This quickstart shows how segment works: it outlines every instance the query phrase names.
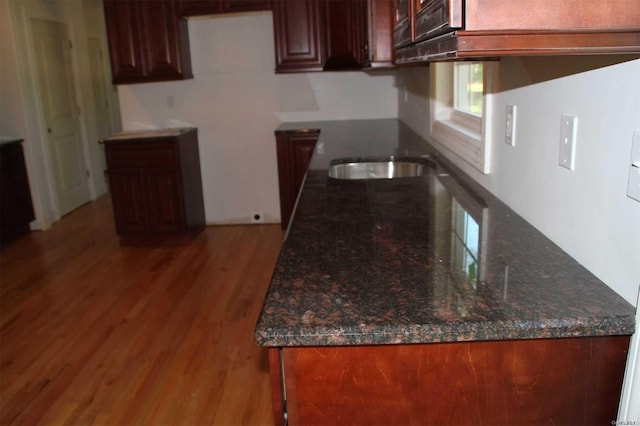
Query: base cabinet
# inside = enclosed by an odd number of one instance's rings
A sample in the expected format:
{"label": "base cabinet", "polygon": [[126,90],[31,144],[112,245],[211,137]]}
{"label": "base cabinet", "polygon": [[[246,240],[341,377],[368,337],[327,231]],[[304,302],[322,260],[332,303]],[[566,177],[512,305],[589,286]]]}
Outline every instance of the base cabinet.
{"label": "base cabinet", "polygon": [[379,424],[392,425],[469,424],[479,425],[612,424],[616,417],[629,344],[629,336],[615,336],[511,341],[467,342],[402,345],[332,347],[269,348],[275,424],[282,425],[285,415],[289,425],[318,425],[335,424],[364,425]]}
{"label": "base cabinet", "polygon": [[299,192],[311,159],[319,134],[317,133],[295,133],[293,134],[276,134],[277,156],[278,166],[281,221],[282,228],[286,229],[291,218],[297,197]]}
{"label": "base cabinet", "polygon": [[35,218],[21,139],[0,144],[0,246],[4,246],[30,230],[29,225]]}
{"label": "base cabinet", "polygon": [[153,138],[145,138],[143,134],[136,138],[125,140],[105,141],[106,153],[110,187],[117,232],[123,242],[159,242],[191,237],[203,228],[205,224],[201,176],[196,131],[192,129],[171,137]]}

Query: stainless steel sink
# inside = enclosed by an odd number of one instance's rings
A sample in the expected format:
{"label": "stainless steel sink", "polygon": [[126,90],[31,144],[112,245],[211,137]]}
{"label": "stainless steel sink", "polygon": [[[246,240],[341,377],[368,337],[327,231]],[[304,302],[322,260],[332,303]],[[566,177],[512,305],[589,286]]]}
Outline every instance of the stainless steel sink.
{"label": "stainless steel sink", "polygon": [[417,177],[425,175],[433,168],[433,164],[429,160],[422,158],[389,158],[378,160],[362,159],[364,160],[342,159],[331,160],[327,174],[330,178],[339,179],[355,180],[362,179],[387,179]]}

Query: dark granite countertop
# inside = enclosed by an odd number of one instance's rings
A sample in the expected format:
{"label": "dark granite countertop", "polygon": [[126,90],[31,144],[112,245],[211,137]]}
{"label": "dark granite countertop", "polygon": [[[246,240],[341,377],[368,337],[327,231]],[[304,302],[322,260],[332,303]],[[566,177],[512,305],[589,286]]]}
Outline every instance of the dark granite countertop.
{"label": "dark granite countertop", "polygon": [[[348,121],[283,124],[275,132],[320,131],[318,143],[255,330],[256,343],[263,346],[299,346],[419,343],[619,335],[629,335],[634,332],[635,308],[623,299],[505,205],[441,157],[421,138],[397,120],[358,120]],[[381,156],[430,156],[434,163],[433,172],[420,178],[350,181],[327,178],[328,163],[333,158]]]}

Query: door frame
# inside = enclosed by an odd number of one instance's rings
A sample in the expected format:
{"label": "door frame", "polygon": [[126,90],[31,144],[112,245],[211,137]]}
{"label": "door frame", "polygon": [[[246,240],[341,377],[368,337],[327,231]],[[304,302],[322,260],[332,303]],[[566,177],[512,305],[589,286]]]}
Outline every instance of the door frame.
{"label": "door frame", "polygon": [[[86,168],[90,173],[88,180],[90,199],[94,200],[102,193],[96,185],[98,179],[105,180],[101,170],[97,170],[93,164],[87,122],[88,110],[81,90],[80,71],[78,56],[78,29],[65,2],[60,2],[57,9],[46,7],[45,2],[9,2],[9,9],[16,49],[16,55],[26,128],[26,135],[21,135],[25,140],[25,154],[36,219],[31,225],[32,229],[47,229],[61,217],[55,185],[51,154],[47,141],[47,128],[39,92],[40,88],[36,76],[37,69],[33,46],[31,18],[34,18],[58,23],[66,25],[69,36],[74,45],[71,54],[72,79],[74,84],[75,98],[81,111],[79,118],[84,163]],[[97,142],[94,149],[98,151]]]}

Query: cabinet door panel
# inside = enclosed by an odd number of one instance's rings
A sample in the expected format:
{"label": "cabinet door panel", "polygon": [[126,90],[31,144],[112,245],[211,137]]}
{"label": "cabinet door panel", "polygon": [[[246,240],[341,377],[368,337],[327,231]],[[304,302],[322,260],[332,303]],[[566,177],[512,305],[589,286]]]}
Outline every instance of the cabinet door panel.
{"label": "cabinet door panel", "polygon": [[314,0],[308,1],[276,1],[273,5],[276,58],[276,72],[299,71],[308,71],[321,70],[323,63],[322,40],[323,36],[320,3]]}
{"label": "cabinet door panel", "polygon": [[148,228],[146,217],[144,182],[143,174],[141,170],[127,169],[114,169],[109,171],[109,180],[117,233],[121,235],[141,234],[147,232]]}
{"label": "cabinet door panel", "polygon": [[179,19],[177,0],[150,1],[142,0],[104,0],[105,19],[113,74],[113,84],[121,84],[176,80],[192,77],[188,39],[188,30],[186,21]]}
{"label": "cabinet door panel", "polygon": [[365,67],[393,67],[394,54],[393,49],[394,7],[393,2],[386,0],[367,0],[367,16],[368,22],[366,34],[368,38],[363,59]]}
{"label": "cabinet door panel", "polygon": [[152,79],[180,77],[182,72],[180,60],[178,28],[178,20],[174,1],[150,2],[144,1],[140,3],[142,13],[144,33],[143,44],[147,66],[147,78]]}
{"label": "cabinet door panel", "polygon": [[169,168],[151,168],[145,169],[145,185],[147,189],[148,215],[149,224],[151,229],[158,233],[172,233],[181,232],[186,229],[183,209],[184,203],[179,170],[176,168],[173,167]]}
{"label": "cabinet door panel", "polygon": [[139,4],[131,1],[104,0],[104,9],[112,71],[113,83],[134,79],[143,79],[145,72],[141,40],[140,15],[138,8]]}

